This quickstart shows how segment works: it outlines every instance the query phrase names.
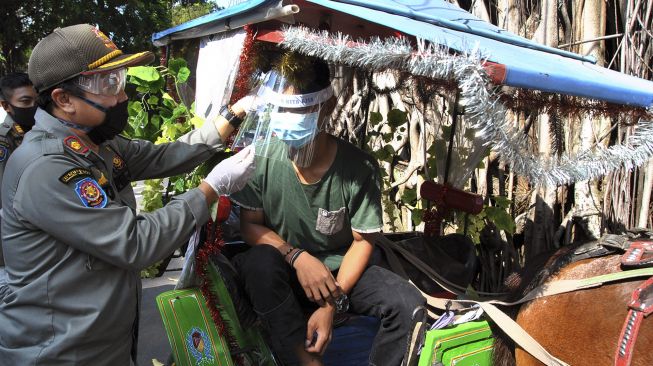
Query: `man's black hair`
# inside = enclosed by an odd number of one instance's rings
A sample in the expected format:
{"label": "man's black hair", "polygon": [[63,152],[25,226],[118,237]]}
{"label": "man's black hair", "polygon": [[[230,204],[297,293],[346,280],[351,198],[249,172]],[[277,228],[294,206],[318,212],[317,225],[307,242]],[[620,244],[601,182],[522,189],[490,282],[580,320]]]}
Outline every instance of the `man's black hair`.
{"label": "man's black hair", "polygon": [[28,74],[21,72],[16,72],[5,75],[0,80],[0,99],[8,102],[13,95],[14,90],[21,87],[33,85],[28,76]]}
{"label": "man's black hair", "polygon": [[330,71],[328,63],[321,59],[315,58],[311,58],[310,64],[312,69],[307,76],[308,79],[305,84],[299,86],[299,91],[303,94],[316,92],[325,88],[330,85]]}

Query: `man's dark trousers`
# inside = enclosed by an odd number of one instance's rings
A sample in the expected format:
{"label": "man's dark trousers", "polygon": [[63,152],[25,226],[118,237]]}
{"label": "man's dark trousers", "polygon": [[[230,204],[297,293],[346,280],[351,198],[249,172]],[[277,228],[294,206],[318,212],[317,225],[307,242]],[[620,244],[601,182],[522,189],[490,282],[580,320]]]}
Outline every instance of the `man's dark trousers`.
{"label": "man's dark trousers", "polygon": [[[235,258],[235,263],[246,293],[270,336],[270,344],[283,364],[287,366],[299,364],[294,350],[304,345],[306,334],[307,320],[304,316],[303,305],[309,302],[297,279],[295,272],[285,261],[277,249],[270,245],[257,245]],[[400,365],[406,351],[408,336],[412,329],[412,314],[417,307],[425,305],[425,300],[415,287],[399,276],[383,268],[372,265],[367,268],[349,295],[351,313],[378,317],[382,322],[374,341],[370,356],[370,365],[381,366],[395,366]]]}

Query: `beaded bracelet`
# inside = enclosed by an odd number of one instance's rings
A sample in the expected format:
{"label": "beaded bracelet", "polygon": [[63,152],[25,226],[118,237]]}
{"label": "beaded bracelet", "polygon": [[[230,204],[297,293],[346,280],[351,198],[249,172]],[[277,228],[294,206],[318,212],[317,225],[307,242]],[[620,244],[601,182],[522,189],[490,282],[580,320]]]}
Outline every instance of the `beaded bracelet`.
{"label": "beaded bracelet", "polygon": [[298,249],[292,256],[290,260],[290,265],[293,269],[294,267],[294,263],[299,256],[299,255],[305,251],[304,249]]}

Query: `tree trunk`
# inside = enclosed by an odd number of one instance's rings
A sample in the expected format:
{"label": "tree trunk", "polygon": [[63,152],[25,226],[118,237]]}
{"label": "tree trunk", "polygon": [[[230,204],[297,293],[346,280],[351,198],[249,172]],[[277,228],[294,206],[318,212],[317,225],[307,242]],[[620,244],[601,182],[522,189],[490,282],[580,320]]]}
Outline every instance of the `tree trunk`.
{"label": "tree trunk", "polygon": [[[553,239],[554,235],[554,207],[556,200],[556,189],[551,187],[541,187],[533,193],[531,204],[534,208],[529,216],[531,225],[526,228],[524,254],[526,263],[535,256],[554,247]],[[540,22],[535,32],[534,40],[545,45],[554,47],[558,46],[558,39],[557,0],[543,0],[541,4],[541,15]],[[550,131],[548,115],[540,115],[538,119],[538,153],[541,160],[545,161],[552,158]]]}
{"label": "tree trunk", "polygon": [[[598,180],[577,182],[575,186],[574,198],[575,204],[575,216],[581,218],[588,235],[597,239],[601,234],[602,214],[599,208],[603,205],[600,201],[601,195]],[[578,2],[576,6],[574,19],[582,24],[576,24],[577,40],[585,40],[594,39],[605,35],[606,6],[604,0],[586,0]],[[582,117],[581,122],[581,128],[579,150],[584,151],[592,148],[596,142],[595,137],[601,135],[610,122],[602,118]],[[598,65],[604,65],[604,41],[583,43],[579,45],[579,53],[596,57]]]}

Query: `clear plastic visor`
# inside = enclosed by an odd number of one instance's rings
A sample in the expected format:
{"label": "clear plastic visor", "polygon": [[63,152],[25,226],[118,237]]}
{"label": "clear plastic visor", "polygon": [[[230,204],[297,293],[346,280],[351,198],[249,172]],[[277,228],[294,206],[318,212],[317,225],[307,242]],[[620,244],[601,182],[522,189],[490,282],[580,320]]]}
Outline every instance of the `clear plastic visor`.
{"label": "clear plastic visor", "polygon": [[256,93],[258,102],[256,107],[249,111],[234,141],[232,148],[238,150],[250,145],[255,144],[256,154],[262,157],[280,160],[289,159],[298,167],[306,167],[310,165],[313,159],[318,134],[320,130],[321,106],[334,95],[331,86],[313,93],[301,94],[293,94],[294,88],[281,76],[273,71],[263,76],[262,81]]}
{"label": "clear plastic visor", "polygon": [[119,69],[104,73],[98,73],[87,75],[81,75],[77,77],[76,82],[77,85],[80,89],[93,94],[104,95],[116,95],[125,89],[127,69],[125,68]]}

